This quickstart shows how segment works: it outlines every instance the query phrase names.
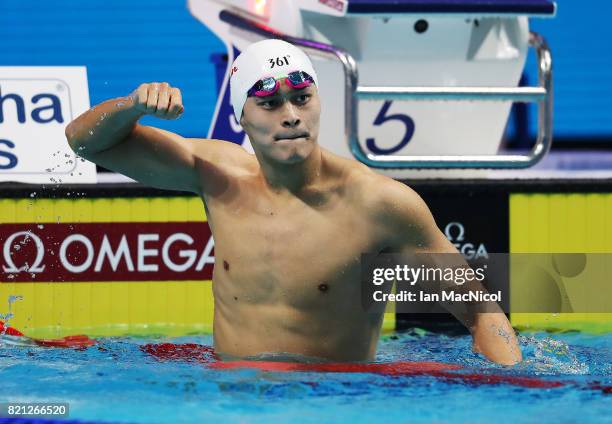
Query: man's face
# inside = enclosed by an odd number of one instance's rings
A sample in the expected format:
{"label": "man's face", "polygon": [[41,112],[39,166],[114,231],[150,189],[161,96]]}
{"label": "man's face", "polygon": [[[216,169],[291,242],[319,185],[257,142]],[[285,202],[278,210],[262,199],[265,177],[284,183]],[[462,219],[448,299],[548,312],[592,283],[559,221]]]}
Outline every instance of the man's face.
{"label": "man's face", "polygon": [[313,150],[318,137],[320,116],[320,105],[317,88],[314,84],[301,89],[294,89],[287,85],[283,78],[277,92],[271,96],[263,97],[249,97],[244,105],[242,118],[240,123],[248,135],[254,150],[277,162],[288,163],[294,163],[302,161],[308,157]]}

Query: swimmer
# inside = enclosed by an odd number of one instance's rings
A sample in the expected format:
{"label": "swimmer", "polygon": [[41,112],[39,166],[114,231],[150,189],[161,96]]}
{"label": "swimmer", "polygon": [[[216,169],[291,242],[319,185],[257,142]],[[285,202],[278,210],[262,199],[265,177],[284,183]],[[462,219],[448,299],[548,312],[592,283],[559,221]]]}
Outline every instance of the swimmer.
{"label": "swimmer", "polygon": [[[184,111],[180,90],[164,82],[141,84],[131,95],[103,102],[71,122],[65,130],[69,145],[78,154],[94,163],[154,187],[195,193],[202,198],[215,243],[216,264],[213,275],[214,311],[214,347],[217,354],[241,358],[279,352],[338,361],[373,361],[384,315],[366,312],[361,303],[360,256],[363,252],[458,253],[436,225],[426,203],[407,185],[378,174],[359,162],[337,156],[320,145],[319,127],[321,110],[316,73],[307,55],[301,49],[280,40],[266,40],[250,45],[232,64],[231,100],[235,116],[249,136],[255,155],[248,154],[239,144],[218,140],[188,138],[137,122],[146,114],[163,119],[177,119]],[[517,338],[502,310],[494,313],[454,314],[472,333],[474,350],[499,364],[514,364],[522,360]]]}

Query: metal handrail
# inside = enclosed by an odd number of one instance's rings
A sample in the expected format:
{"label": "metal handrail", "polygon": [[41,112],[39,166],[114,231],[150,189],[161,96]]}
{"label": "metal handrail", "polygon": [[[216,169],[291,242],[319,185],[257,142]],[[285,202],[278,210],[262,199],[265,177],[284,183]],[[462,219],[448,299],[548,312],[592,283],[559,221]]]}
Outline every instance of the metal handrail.
{"label": "metal handrail", "polygon": [[423,100],[427,101],[446,100],[456,100],[499,101],[528,102],[545,100],[546,94],[546,90],[541,87],[423,87],[375,87],[359,86],[356,92],[358,97],[365,100]]}
{"label": "metal handrail", "polygon": [[[307,49],[333,56],[341,62],[344,71],[345,89],[345,134],[350,151],[358,160],[371,167],[387,169],[424,168],[528,168],[540,161],[550,149],[552,142],[552,111],[553,94],[551,53],[544,38],[536,33],[530,32],[529,43],[536,51],[538,62],[538,87],[373,87],[357,86],[358,72],[356,62],[348,52],[331,45],[290,36],[231,11],[224,10],[219,15],[220,20],[243,30],[271,38],[278,38]],[[468,100],[491,101],[538,102],[538,136],[533,149],[526,155],[430,155],[424,156],[378,155],[364,152],[358,140],[357,115],[357,102],[359,98],[366,100],[455,100],[464,101]]]}

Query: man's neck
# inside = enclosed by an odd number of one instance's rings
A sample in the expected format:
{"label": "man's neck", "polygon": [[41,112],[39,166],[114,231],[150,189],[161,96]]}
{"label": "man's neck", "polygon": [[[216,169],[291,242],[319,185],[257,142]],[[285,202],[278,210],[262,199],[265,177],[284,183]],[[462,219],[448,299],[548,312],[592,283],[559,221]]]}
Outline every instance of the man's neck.
{"label": "man's neck", "polygon": [[323,153],[321,147],[317,146],[312,152],[304,161],[291,164],[274,163],[264,159],[259,161],[262,175],[266,183],[271,190],[279,194],[284,192],[298,195],[304,190],[314,186],[320,180],[323,166]]}

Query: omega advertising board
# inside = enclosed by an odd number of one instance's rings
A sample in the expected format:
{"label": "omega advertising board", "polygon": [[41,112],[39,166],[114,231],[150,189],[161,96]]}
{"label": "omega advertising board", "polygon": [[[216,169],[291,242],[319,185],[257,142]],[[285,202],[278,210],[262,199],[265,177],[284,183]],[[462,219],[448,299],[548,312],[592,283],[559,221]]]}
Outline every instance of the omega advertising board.
{"label": "omega advertising board", "polygon": [[110,222],[99,223],[0,224],[1,259],[3,278],[16,283],[41,281],[50,282],[118,281],[157,281],[212,280],[213,242],[209,226],[204,222]]}
{"label": "omega advertising board", "polygon": [[82,332],[90,335],[155,334],[183,334],[191,332],[209,332],[212,328],[213,299],[211,282],[214,264],[214,243],[201,200],[195,197],[68,198],[0,199],[0,314],[10,314],[12,324],[32,336],[49,336],[68,335]]}

